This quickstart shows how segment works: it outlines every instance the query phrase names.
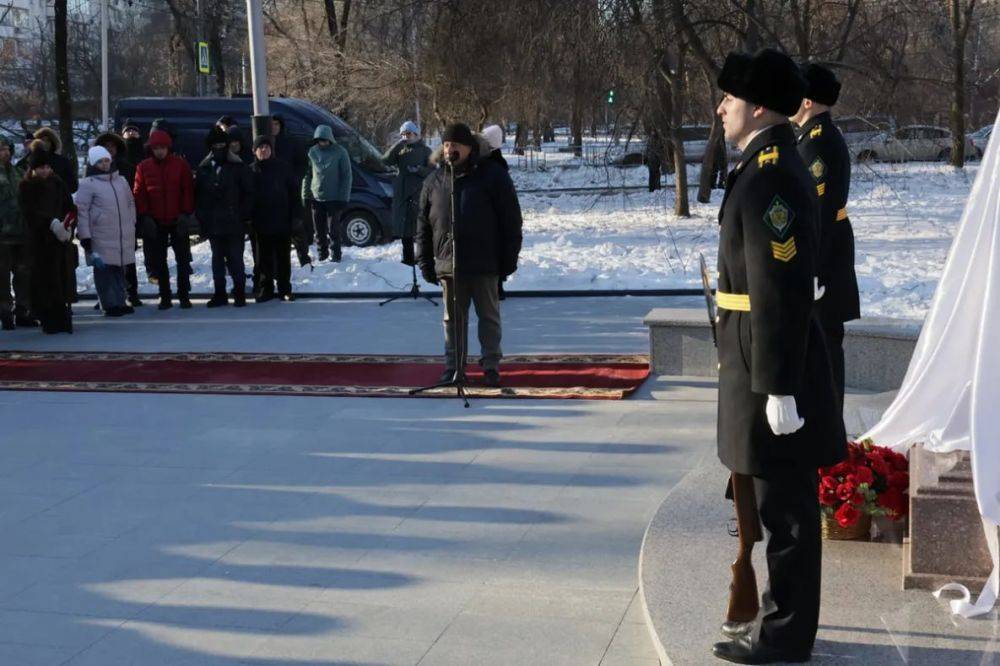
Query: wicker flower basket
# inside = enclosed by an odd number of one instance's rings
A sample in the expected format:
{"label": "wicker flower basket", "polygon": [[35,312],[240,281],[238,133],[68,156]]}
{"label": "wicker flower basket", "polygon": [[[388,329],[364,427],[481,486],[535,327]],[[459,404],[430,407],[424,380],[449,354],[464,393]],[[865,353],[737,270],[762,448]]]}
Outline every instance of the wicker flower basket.
{"label": "wicker flower basket", "polygon": [[847,527],[841,527],[835,518],[831,516],[824,516],[822,523],[822,538],[829,540],[868,540],[870,536],[871,524],[871,514],[863,513],[855,524]]}

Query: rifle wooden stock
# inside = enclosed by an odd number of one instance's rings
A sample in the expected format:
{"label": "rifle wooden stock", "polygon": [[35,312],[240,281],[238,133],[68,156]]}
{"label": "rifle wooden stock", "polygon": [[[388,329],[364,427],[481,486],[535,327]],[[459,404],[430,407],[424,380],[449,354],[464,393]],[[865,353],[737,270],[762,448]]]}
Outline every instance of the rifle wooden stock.
{"label": "rifle wooden stock", "polygon": [[754,544],[762,540],[762,535],[752,476],[733,473],[731,477],[731,488],[736,512],[739,546],[737,558],[732,565],[732,582],[730,588],[730,595],[726,618],[727,623],[749,623],[755,619],[760,609],[756,578],[752,563],[752,552]]}

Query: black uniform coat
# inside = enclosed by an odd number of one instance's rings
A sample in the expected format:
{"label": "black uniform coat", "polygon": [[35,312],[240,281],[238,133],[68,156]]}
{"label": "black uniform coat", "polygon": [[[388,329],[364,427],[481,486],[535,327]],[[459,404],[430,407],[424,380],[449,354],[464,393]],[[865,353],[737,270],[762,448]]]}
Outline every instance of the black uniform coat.
{"label": "black uniform coat", "polygon": [[820,204],[820,225],[821,237],[818,273],[821,285],[825,287],[825,296],[816,304],[821,322],[826,329],[860,317],[859,293],[855,269],[855,254],[853,230],[849,219],[840,212],[846,210],[849,193],[851,173],[850,153],[840,130],[835,126],[829,113],[821,113],[809,120],[802,128],[798,141],[798,151],[814,181]]}
{"label": "black uniform coat", "polygon": [[[492,159],[481,158],[475,150],[464,165],[455,168],[454,184],[456,239],[459,274],[495,274],[505,278],[515,272],[522,241],[522,217],[515,188],[508,173]],[[450,228],[451,202],[451,180],[448,167],[442,163],[425,181],[421,194],[416,238],[417,260],[422,269],[433,268],[438,276],[450,276],[454,274]]]}
{"label": "black uniform coat", "polygon": [[415,236],[421,190],[424,180],[435,169],[428,164],[432,151],[421,139],[411,144],[404,140],[396,143],[383,155],[383,162],[399,171],[393,180],[392,231],[394,237],[411,238]]}
{"label": "black uniform coat", "polygon": [[70,304],[75,296],[72,268],[67,261],[67,255],[71,250],[75,255],[75,246],[68,242],[59,241],[49,228],[53,219],[62,219],[75,208],[66,184],[57,175],[45,178],[24,178],[19,184],[19,205],[26,223],[32,260],[30,285],[32,310],[46,328],[53,330],[71,330]]}
{"label": "black uniform coat", "polygon": [[[791,464],[818,466],[833,464],[846,456],[846,437],[822,330],[814,313],[813,283],[817,255],[816,222],[818,205],[814,184],[796,150],[795,136],[789,124],[780,124],[764,130],[751,141],[729,178],[720,213],[719,292],[749,295],[750,312],[720,308],[717,327],[720,365],[718,425],[718,456],[731,471],[744,474],[760,474],[774,465]],[[765,413],[766,398],[771,395],[793,395],[805,426],[794,434],[778,436],[770,430]]]}

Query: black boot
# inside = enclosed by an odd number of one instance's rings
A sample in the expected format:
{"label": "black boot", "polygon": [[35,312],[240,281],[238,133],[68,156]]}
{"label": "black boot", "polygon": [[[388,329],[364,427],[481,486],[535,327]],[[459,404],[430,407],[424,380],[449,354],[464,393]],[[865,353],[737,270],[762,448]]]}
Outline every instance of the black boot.
{"label": "black boot", "polygon": [[181,309],[192,309],[192,304],[187,294],[182,294],[184,295],[179,295],[179,305]]}
{"label": "black boot", "polygon": [[234,307],[242,307],[246,306],[246,302],[245,293],[241,291],[235,292],[233,303]]}
{"label": "black boot", "polygon": [[15,323],[15,319],[12,313],[5,313],[2,315],[0,315],[0,327],[3,330],[13,330],[16,328]]}
{"label": "black boot", "polygon": [[39,322],[33,317],[25,314],[25,315],[17,314],[19,315],[15,315],[15,323],[18,328],[33,328],[39,326]]}
{"label": "black boot", "polygon": [[160,297],[160,301],[158,307],[161,311],[170,309],[173,307],[171,295],[164,295]]}
{"label": "black boot", "polygon": [[222,293],[215,293],[212,298],[208,301],[207,306],[209,308],[215,308],[225,306],[229,304],[228,298],[224,292]]}

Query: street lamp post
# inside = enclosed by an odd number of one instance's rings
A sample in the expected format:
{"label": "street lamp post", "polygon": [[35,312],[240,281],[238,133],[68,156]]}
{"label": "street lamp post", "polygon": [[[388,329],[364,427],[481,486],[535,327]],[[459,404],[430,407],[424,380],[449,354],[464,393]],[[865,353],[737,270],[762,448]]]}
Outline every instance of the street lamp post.
{"label": "street lamp post", "polygon": [[270,117],[267,84],[266,52],[263,29],[263,14],[261,6],[261,0],[247,0],[248,31],[250,46],[250,58],[253,96],[253,136],[271,136]]}
{"label": "street lamp post", "polygon": [[108,15],[108,4],[109,0],[101,0],[100,9],[101,33],[101,96],[102,118],[102,128],[105,132],[110,131],[109,100],[109,38]]}

